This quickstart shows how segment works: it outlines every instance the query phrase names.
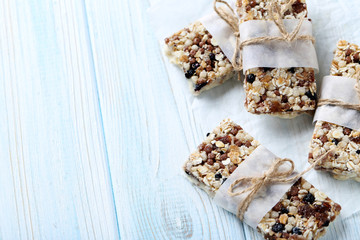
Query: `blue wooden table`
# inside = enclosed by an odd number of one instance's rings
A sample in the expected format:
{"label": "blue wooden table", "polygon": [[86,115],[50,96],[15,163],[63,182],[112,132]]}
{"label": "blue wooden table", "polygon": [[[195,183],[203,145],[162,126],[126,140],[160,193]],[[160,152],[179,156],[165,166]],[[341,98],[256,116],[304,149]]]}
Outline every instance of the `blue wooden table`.
{"label": "blue wooden table", "polygon": [[[182,162],[201,139],[202,134],[196,132],[196,122],[188,112],[181,110],[176,102],[160,52],[158,42],[153,33],[146,10],[150,5],[149,0],[1,0],[0,5],[0,186],[0,239],[242,239],[261,239],[258,234],[242,223],[234,216],[219,208],[202,192],[191,186],[181,175]],[[360,214],[332,225],[326,239],[359,239]]]}

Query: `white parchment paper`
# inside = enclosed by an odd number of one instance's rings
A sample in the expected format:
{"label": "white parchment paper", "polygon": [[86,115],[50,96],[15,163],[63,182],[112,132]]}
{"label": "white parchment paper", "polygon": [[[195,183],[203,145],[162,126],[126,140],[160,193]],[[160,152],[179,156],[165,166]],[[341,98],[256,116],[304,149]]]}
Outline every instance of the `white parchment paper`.
{"label": "white parchment paper", "polygon": [[[356,92],[354,87],[357,82],[357,80],[349,78],[337,76],[324,76],[322,87],[320,93],[320,99],[335,99],[344,101],[345,103],[356,104],[360,104],[360,100]],[[321,120],[336,124],[342,126],[357,130],[360,130],[360,112],[355,110],[347,109],[342,107],[326,105],[327,106],[322,106],[317,109],[314,119],[314,122]]]}
{"label": "white parchment paper", "polygon": [[[243,201],[248,194],[243,194],[239,196],[231,197],[228,194],[228,189],[233,182],[240,177],[258,177],[265,173],[271,166],[277,157],[263,146],[259,146],[231,175],[224,183],[217,192],[213,200],[220,206],[236,215],[239,203]],[[274,184],[261,190],[253,200],[244,215],[244,222],[256,230],[258,224],[268,211],[272,209],[276,204],[291,187],[295,182],[290,183]],[[284,165],[279,168],[280,171],[287,171],[291,168],[289,163],[288,165]],[[236,192],[246,189],[247,185],[236,188]]]}
{"label": "white parchment paper", "polygon": [[[243,72],[249,69],[259,67],[285,68],[298,67],[306,67],[313,68],[318,72],[319,69],[315,47],[310,40],[297,40],[292,42],[280,41],[270,41],[262,43],[249,45],[243,48]],[[281,36],[281,33],[275,23],[271,21],[256,20],[252,20],[240,24],[240,38],[241,42],[254,38],[272,36]],[[298,35],[312,36],[312,23],[306,19],[302,24]],[[300,20],[294,19],[286,19],[284,22],[286,29],[290,34],[294,30],[299,23]]]}
{"label": "white parchment paper", "polygon": [[204,26],[212,35],[215,40],[219,45],[225,55],[229,60],[230,61],[232,61],[236,44],[236,38],[231,28],[224,20],[220,18],[216,12],[214,12],[204,17],[199,20]]}
{"label": "white parchment paper", "polygon": [[[163,62],[168,73],[168,79],[164,79],[164,83],[170,82],[180,114],[189,147],[194,149],[209,131],[219,124],[224,118],[230,118],[239,124],[264,146],[277,156],[293,159],[299,172],[309,166],[307,161],[309,150],[309,146],[314,128],[311,116],[304,115],[292,120],[288,120],[267,116],[259,116],[248,113],[244,108],[245,93],[241,82],[234,80],[203,93],[197,97],[192,96],[182,72],[178,67],[168,62],[164,55]],[[358,11],[360,4],[359,0],[321,0],[307,0],[310,18],[313,24],[313,34],[316,40],[316,49],[319,61],[320,71],[317,77],[319,89],[321,88],[321,81],[323,76],[328,75],[336,44],[341,39],[360,44],[360,29],[354,22],[360,22],[360,15]],[[152,0],[153,4],[149,10],[149,18],[153,26],[153,30],[162,45],[164,38],[206,15],[212,13],[212,2],[208,0],[184,0],[180,3],[176,0]],[[353,181],[339,181],[334,179],[326,172],[312,171],[304,177],[316,187],[342,206],[341,216],[345,218],[360,210],[358,202],[360,198],[360,184]],[[183,163],[184,159],[178,158],[179,163]],[[182,114],[185,110],[189,114]]]}

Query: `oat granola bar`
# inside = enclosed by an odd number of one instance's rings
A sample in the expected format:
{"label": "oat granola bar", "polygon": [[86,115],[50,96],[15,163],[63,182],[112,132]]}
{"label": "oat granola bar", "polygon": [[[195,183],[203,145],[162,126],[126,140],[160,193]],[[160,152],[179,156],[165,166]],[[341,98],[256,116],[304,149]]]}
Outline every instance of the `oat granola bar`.
{"label": "oat granola bar", "polygon": [[[275,115],[280,117],[289,118],[295,117],[303,113],[315,111],[316,102],[317,98],[316,93],[316,84],[314,70],[313,68],[296,67],[294,68],[256,68],[250,69],[245,72],[245,76],[244,87],[246,91],[246,96],[245,107],[250,113],[257,114],[268,114]],[[252,20],[270,20],[268,12],[269,0],[237,0],[237,7],[241,22]],[[304,16],[307,17],[307,8],[305,0],[297,0],[285,13],[285,19],[299,19]],[[289,1],[280,0],[281,4],[284,5]]]}
{"label": "oat granola bar", "polygon": [[[360,182],[360,131],[348,128],[324,121],[317,121],[310,146],[309,161],[310,163],[323,154],[331,149],[335,149],[335,152],[322,162],[318,169],[329,171],[334,177],[341,180],[352,179]],[[330,73],[333,76],[340,76],[359,79],[359,76],[355,76],[360,72],[360,47],[342,40],[337,44],[337,48],[335,52],[335,56],[332,62]]]}
{"label": "oat granola bar", "polygon": [[339,214],[341,210],[341,206],[330,199],[322,192],[318,190],[303,178],[300,178],[283,197],[264,217],[258,225],[258,231],[262,234],[265,239],[274,240],[286,239],[299,240],[314,240],[318,239],[325,234],[328,226]]}
{"label": "oat granola bar", "polygon": [[[324,234],[329,223],[333,221],[340,212],[341,207],[328,198],[325,194],[317,190],[309,183],[301,178],[291,188],[284,196],[264,217],[257,226],[257,230],[267,239],[317,239]],[[190,157],[184,166],[184,170],[190,180],[213,197],[222,185],[237,168],[261,144],[248,134],[238,125],[229,120],[224,120],[212,133],[208,133],[206,139]]]}
{"label": "oat granola bar", "polygon": [[196,96],[197,95],[204,91],[208,90],[221,84],[233,77],[235,73],[232,65],[212,36],[199,21],[184,29],[165,39],[165,53],[170,59],[170,61],[176,64],[183,69],[186,78],[191,80],[193,92]]}

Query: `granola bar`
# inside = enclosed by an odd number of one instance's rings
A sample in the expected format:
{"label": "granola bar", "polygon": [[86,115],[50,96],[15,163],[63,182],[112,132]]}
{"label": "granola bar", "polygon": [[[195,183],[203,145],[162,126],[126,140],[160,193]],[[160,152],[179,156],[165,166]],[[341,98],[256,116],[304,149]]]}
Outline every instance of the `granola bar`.
{"label": "granola bar", "polygon": [[318,239],[326,233],[327,228],[331,222],[333,222],[340,212],[341,206],[330,199],[322,192],[318,190],[312,185],[304,179],[300,178],[283,197],[264,217],[258,225],[258,231],[262,234],[265,239],[273,240],[280,239],[312,239]]}
{"label": "granola bar", "polygon": [[[360,182],[360,131],[348,128],[324,121],[317,121],[314,131],[310,147],[309,162],[313,162],[318,157],[331,149],[335,150],[334,154],[332,154],[318,166],[318,169],[329,171],[336,178],[341,180],[352,179]],[[359,79],[358,73],[360,73],[360,47],[342,40],[337,44],[337,48],[335,52],[335,56],[332,62],[330,73],[333,76],[340,76]]]}
{"label": "granola bar", "polygon": [[238,125],[237,125],[230,120],[224,120],[212,133],[208,133],[207,137],[203,143],[199,145],[198,149],[193,153],[190,156],[184,167],[185,173],[200,187],[213,197],[222,184],[236,169],[260,144],[253,137],[248,134]]}
{"label": "granola bar", "polygon": [[[311,184],[301,178],[291,188],[284,196],[264,217],[257,226],[257,230],[267,239],[317,239],[324,234],[329,223],[333,221],[340,212],[341,207],[332,201],[323,193],[314,188]],[[222,185],[237,168],[261,144],[248,134],[238,125],[227,119],[222,122],[212,133],[208,133],[206,139],[190,157],[184,166],[184,170],[190,180],[213,197]]]}
{"label": "granola bar", "polygon": [[184,29],[165,39],[165,53],[170,59],[170,61],[176,64],[183,69],[186,78],[191,80],[193,92],[196,96],[197,95],[204,91],[208,90],[221,84],[233,77],[235,73],[232,65],[212,36],[199,21]]}
{"label": "granola bar", "polygon": [[[295,67],[294,68],[256,68],[250,69],[245,72],[245,76],[244,87],[246,91],[246,96],[245,107],[250,113],[257,114],[268,114],[286,118],[293,118],[303,113],[315,111],[316,102],[317,98],[316,93],[316,85],[314,68]],[[237,0],[238,13],[240,17],[240,22],[252,20],[270,20],[268,9],[270,1],[266,0]],[[285,19],[299,19],[304,16],[307,17],[307,8],[305,0],[298,0],[288,9],[283,9],[284,13]],[[280,3],[284,6],[288,1],[281,0]]]}

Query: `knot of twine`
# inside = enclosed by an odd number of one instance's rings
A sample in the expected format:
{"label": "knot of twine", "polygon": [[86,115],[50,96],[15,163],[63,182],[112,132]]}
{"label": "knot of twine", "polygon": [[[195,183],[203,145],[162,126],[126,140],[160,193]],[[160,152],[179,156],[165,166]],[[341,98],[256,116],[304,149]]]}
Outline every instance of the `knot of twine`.
{"label": "knot of twine", "polygon": [[[244,200],[239,203],[237,211],[237,217],[243,220],[245,212],[246,212],[250,204],[257,194],[262,188],[275,183],[287,183],[292,182],[298,179],[311,170],[331,154],[332,149],[321,156],[315,161],[304,171],[300,173],[293,177],[290,176],[294,173],[295,166],[293,161],[289,159],[283,159],[277,158],[266,172],[262,176],[256,177],[241,177],[234,181],[231,185],[228,190],[228,195],[232,197],[242,195],[240,194],[248,193]],[[235,191],[236,188],[244,184],[250,184],[250,186],[242,191],[236,192]],[[290,163],[291,166],[289,170],[285,171],[280,171],[280,167],[286,163]]]}
{"label": "knot of twine", "polygon": [[[360,103],[358,104],[353,104],[347,103],[341,100],[333,99],[320,99],[318,102],[318,107],[326,105],[330,105],[343,107],[349,109],[360,111]],[[354,87],[356,93],[357,93],[359,99],[360,101],[360,74],[358,74],[356,78],[358,79],[357,82]]]}
{"label": "knot of twine", "polygon": [[[270,20],[274,22],[278,28],[282,36],[270,36],[258,37],[249,39],[242,42],[240,41],[239,22],[240,21],[236,14],[234,10],[226,1],[222,0],[214,0],[214,5],[213,7],[215,11],[232,29],[236,38],[236,46],[232,61],[233,66],[236,71],[239,71],[243,69],[242,60],[242,54],[241,54],[243,47],[254,44],[262,43],[270,41],[281,41],[292,42],[298,40],[309,40],[315,45],[315,40],[312,36],[308,35],[298,35],[303,22],[305,20],[305,16],[301,17],[299,22],[296,27],[291,33],[287,32],[285,25],[283,20],[285,12],[294,4],[296,0],[291,0],[281,9],[280,3],[275,0],[271,0],[268,9]],[[230,11],[228,11],[223,8],[218,8],[217,3],[225,4]]]}

